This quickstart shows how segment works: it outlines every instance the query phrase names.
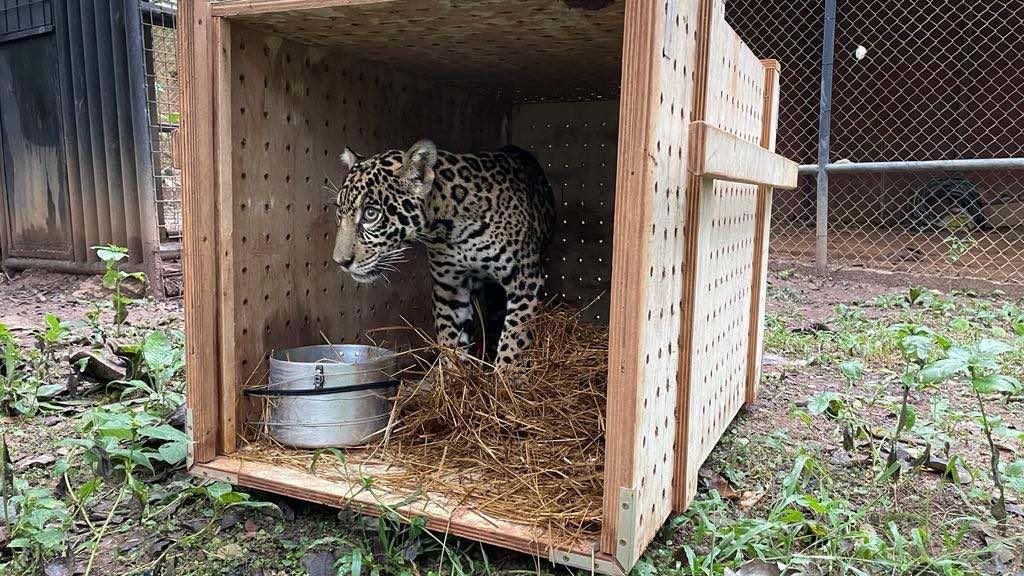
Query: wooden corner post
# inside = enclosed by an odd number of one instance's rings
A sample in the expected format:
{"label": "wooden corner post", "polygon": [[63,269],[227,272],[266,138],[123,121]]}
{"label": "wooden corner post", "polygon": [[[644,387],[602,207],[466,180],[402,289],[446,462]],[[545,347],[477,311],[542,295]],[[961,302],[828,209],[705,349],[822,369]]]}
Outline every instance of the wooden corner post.
{"label": "wooden corner post", "polygon": [[216,456],[218,449],[219,392],[218,289],[216,210],[217,201],[214,135],[214,25],[207,0],[180,3],[178,18],[179,62],[182,114],[181,129],[183,221],[183,247],[186,348],[187,418],[190,437],[189,465],[208,462]]}

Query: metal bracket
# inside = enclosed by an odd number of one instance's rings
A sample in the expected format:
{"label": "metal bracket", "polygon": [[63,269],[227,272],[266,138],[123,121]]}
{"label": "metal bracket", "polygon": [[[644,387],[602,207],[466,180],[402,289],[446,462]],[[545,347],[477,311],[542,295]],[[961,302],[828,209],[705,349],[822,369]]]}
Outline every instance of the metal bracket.
{"label": "metal bracket", "polygon": [[636,504],[636,493],[635,489],[620,488],[618,515],[616,526],[616,552],[615,556],[619,563],[623,572],[628,573],[638,560],[638,548],[636,544],[637,515]]}
{"label": "metal bracket", "polygon": [[613,576],[625,576],[626,572],[616,561],[609,560],[606,556],[602,558],[593,553],[589,555],[581,553],[550,548],[548,558],[550,562],[595,573]]}

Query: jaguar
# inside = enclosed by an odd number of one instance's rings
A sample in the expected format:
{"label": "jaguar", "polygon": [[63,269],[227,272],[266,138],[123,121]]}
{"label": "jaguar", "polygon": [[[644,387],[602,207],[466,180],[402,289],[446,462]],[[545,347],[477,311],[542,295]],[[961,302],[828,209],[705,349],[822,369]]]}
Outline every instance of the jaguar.
{"label": "jaguar", "polygon": [[554,193],[538,160],[526,150],[511,145],[491,152],[455,153],[438,149],[431,140],[420,140],[405,150],[392,149],[370,156],[361,156],[346,147],[340,158],[346,172],[335,198],[338,225],[332,259],[358,283],[370,284],[384,279],[408,258],[408,249],[418,242],[425,246],[432,280],[433,315],[437,340],[441,345],[467,349],[473,344],[474,324],[473,298],[486,288],[497,286],[503,294],[503,321],[499,321],[500,336],[495,339],[494,362],[500,368],[515,363],[533,342],[528,322],[538,311],[544,280],[542,260],[555,223]]}

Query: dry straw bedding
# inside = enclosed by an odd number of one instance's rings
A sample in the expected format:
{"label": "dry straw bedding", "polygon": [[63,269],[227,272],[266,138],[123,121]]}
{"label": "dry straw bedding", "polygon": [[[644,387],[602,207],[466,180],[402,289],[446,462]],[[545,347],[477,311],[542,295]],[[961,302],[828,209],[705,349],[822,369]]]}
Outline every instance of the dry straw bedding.
{"label": "dry straw bedding", "polygon": [[[376,445],[349,454],[345,463],[326,467],[318,454],[315,474],[329,478],[333,475],[360,484],[364,464],[373,463],[374,485],[399,494],[438,494],[450,501],[490,515],[549,530],[556,540],[588,537],[599,533],[602,509],[608,328],[581,322],[576,313],[564,308],[541,313],[530,325],[536,339],[521,365],[498,373],[489,365],[433,343],[410,354],[413,366],[403,373],[390,429]],[[264,439],[242,451],[242,457],[312,468],[314,453],[273,446]]]}

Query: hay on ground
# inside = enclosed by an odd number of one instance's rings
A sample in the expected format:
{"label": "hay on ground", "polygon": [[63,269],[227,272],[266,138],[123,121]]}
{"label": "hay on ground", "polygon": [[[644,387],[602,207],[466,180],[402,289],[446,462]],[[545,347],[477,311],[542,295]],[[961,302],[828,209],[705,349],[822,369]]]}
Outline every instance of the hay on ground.
{"label": "hay on ground", "polygon": [[[570,540],[599,534],[602,515],[608,328],[581,322],[575,312],[558,308],[539,315],[530,324],[535,340],[520,365],[499,373],[482,361],[466,357],[463,352],[430,343],[413,355],[415,365],[402,374],[390,430],[378,444],[350,456],[346,469],[358,462],[394,465],[385,471],[374,465],[376,485],[397,492],[439,494],[449,500],[490,515],[549,530],[555,540]],[[260,441],[243,451],[243,457],[306,466],[312,454],[296,459],[296,451]],[[338,474],[320,468],[317,475]]]}

